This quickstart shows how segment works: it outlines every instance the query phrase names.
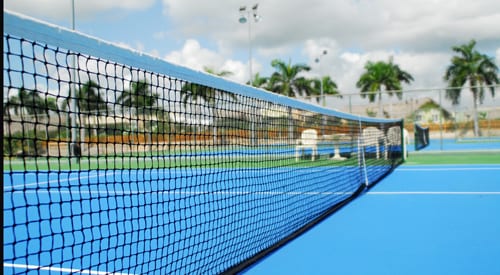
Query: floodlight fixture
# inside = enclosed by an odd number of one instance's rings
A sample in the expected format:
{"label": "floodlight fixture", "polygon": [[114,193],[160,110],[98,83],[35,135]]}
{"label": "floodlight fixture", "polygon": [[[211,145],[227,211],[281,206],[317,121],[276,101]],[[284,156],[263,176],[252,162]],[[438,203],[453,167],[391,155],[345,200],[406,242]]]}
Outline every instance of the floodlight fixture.
{"label": "floodlight fixture", "polygon": [[[326,105],[324,94],[323,87],[323,80],[324,79],[320,78],[320,91],[321,105],[324,106]],[[327,54],[327,50],[323,50],[322,54],[318,57],[315,60],[316,63],[319,63],[322,56],[328,55]]]}
{"label": "floodlight fixture", "polygon": [[248,23],[248,29],[249,51],[249,76],[250,84],[252,84],[253,75],[252,72],[252,49],[251,24],[252,22],[251,17],[253,17],[253,21],[256,23],[260,21],[261,20],[261,16],[257,13],[258,8],[258,4],[256,4],[252,6],[251,11],[249,8],[248,10],[246,6],[241,6],[239,9],[240,14],[239,23],[243,24]]}

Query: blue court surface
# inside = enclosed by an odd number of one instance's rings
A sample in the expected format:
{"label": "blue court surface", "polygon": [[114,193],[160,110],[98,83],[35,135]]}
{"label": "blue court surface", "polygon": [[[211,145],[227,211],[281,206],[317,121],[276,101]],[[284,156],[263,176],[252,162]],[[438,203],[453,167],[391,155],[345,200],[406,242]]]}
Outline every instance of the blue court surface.
{"label": "blue court surface", "polygon": [[389,176],[365,193],[310,230],[245,271],[245,275],[262,274],[461,274],[500,274],[500,165],[452,165],[414,166],[401,165]]}
{"label": "blue court surface", "polygon": [[[285,211],[289,215],[301,215],[312,207],[303,203],[305,198],[316,196],[332,202],[346,200],[357,188],[357,183],[362,181],[362,170],[356,166],[343,167],[278,168],[235,170],[222,168],[176,169],[61,171],[13,172],[4,178],[4,274],[43,271],[47,273],[75,273],[106,274],[107,270],[121,270],[128,274],[147,274],[189,273],[190,265],[179,267],[175,264],[184,261],[198,265],[220,261],[225,251],[234,251],[233,242],[242,236],[248,239],[261,239],[260,231],[255,229],[253,219],[244,219],[244,215],[256,216],[261,210],[279,214],[282,206],[273,196],[287,196],[291,206]],[[311,177],[326,178],[338,177],[353,183],[331,192],[326,191],[336,185],[324,184],[325,195],[300,191],[304,182],[315,182]],[[258,177],[280,178],[279,173],[286,175],[294,174],[293,181],[288,183],[299,188],[296,192],[284,192],[272,189],[273,185],[244,185]],[[373,182],[379,175],[378,166],[370,166],[368,179]],[[277,219],[261,219],[259,226],[272,229]],[[252,204],[256,196],[270,203],[261,206]],[[228,264],[210,264],[220,272]],[[220,253],[211,253],[215,246]],[[234,230],[236,224],[241,229]],[[228,182],[235,186],[228,187]]]}
{"label": "blue court surface", "polygon": [[[143,274],[151,270],[160,270],[154,274],[166,274],[178,259],[193,260],[198,254],[213,258],[196,258],[196,265],[217,261],[221,256],[204,252],[212,250],[213,243],[195,240],[213,240],[209,226],[217,225],[230,231],[243,207],[253,208],[249,202],[253,196],[275,196],[278,190],[266,190],[244,183],[256,177],[276,177],[277,172],[289,173],[288,168],[238,170],[242,188],[229,192],[224,183],[235,184],[232,169],[168,169],[85,171],[66,171],[13,173],[4,180],[4,209],[16,209],[4,213],[4,259],[17,259],[4,264],[4,275],[38,270],[42,274],[65,274],[72,273],[107,274],[105,270],[122,270],[129,274]],[[457,165],[399,166],[386,178],[313,228],[247,269],[245,274],[500,274],[500,164],[487,165]],[[349,178],[354,185],[341,192],[331,192],[332,200],[345,200],[356,188],[355,183],[363,180],[361,171],[358,166],[300,168],[293,184],[299,187],[312,176],[322,178]],[[186,238],[182,234],[193,224],[197,224],[189,239],[195,252],[192,256],[185,256],[179,246]],[[231,245],[231,233],[217,239],[220,251],[227,251]],[[474,143],[463,143],[448,142],[447,147],[471,149],[482,145]],[[247,238],[262,238],[261,232],[250,226],[244,226]],[[369,182],[375,181],[381,167],[368,166]],[[199,194],[212,194],[218,200],[215,204]],[[301,192],[289,193],[299,203],[301,195],[312,195]],[[265,210],[279,212],[277,203],[267,205]],[[262,221],[264,227],[273,228],[273,219]],[[186,214],[182,212],[189,204],[197,205]],[[296,215],[311,209],[311,205],[305,205]],[[495,150],[498,143],[491,143],[488,150]],[[437,150],[430,146],[424,150]],[[207,211],[210,215],[198,215]],[[144,181],[149,184],[145,190]]]}

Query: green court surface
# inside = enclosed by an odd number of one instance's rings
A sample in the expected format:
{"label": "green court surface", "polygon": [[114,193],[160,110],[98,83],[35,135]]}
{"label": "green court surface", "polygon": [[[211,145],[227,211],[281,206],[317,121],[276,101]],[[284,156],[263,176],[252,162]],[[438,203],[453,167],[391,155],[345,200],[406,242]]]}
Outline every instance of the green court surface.
{"label": "green court surface", "polygon": [[411,152],[405,163],[405,164],[410,165],[437,164],[437,165],[444,164],[500,164],[500,151],[491,150],[493,151],[442,151],[420,152]]}
{"label": "green court surface", "polygon": [[[343,157],[339,159],[333,159],[333,148],[328,146],[320,146],[314,162],[311,158],[311,152],[307,152],[297,160],[295,154],[295,146],[265,146],[264,147],[236,148],[229,148],[222,147],[203,150],[182,150],[153,152],[139,152],[127,154],[92,156],[84,156],[78,159],[65,157],[51,157],[43,156],[35,158],[14,158],[4,159],[4,171],[34,171],[75,170],[116,169],[185,168],[258,168],[291,167],[344,166],[359,166],[359,159],[356,149],[346,148],[341,151]],[[366,159],[367,165],[375,164],[378,160],[372,159]]]}

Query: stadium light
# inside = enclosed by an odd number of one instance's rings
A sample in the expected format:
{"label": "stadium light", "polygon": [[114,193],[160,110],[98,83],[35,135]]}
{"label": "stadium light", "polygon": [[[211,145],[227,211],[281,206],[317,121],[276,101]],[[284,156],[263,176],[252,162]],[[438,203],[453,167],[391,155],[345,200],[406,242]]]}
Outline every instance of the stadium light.
{"label": "stadium light", "polygon": [[245,6],[241,6],[239,10],[240,14],[239,22],[242,24],[248,23],[248,29],[249,51],[249,75],[250,85],[253,85],[252,61],[252,45],[251,28],[252,18],[255,23],[259,22],[261,20],[261,16],[257,13],[258,8],[258,4],[255,4],[251,9],[247,9],[247,7]]}
{"label": "stadium light", "polygon": [[[320,77],[320,93],[322,105],[324,107],[326,103],[325,100],[323,89],[323,80],[321,76]],[[327,54],[327,50],[323,50],[322,54],[318,57],[315,60],[315,62],[319,64],[322,56],[325,56]]]}

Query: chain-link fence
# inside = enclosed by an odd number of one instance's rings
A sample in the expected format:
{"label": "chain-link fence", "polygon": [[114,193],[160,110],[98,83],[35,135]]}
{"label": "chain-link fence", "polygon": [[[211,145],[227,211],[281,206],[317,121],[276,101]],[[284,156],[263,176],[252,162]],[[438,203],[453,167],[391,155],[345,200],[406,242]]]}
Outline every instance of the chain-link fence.
{"label": "chain-link fence", "polygon": [[[472,91],[469,87],[461,89],[459,102],[455,105],[447,96],[447,92],[445,88],[410,90],[406,90],[394,92],[382,92],[381,97],[377,94],[375,102],[370,102],[368,97],[364,98],[358,93],[342,93],[342,97],[326,97],[326,107],[336,109],[340,111],[363,116],[393,118],[404,118],[406,128],[412,138],[415,122],[430,129],[430,138],[437,140],[475,140],[487,142],[500,142],[500,98],[493,93],[499,89],[500,85],[485,87],[481,94],[480,87],[475,107]],[[489,88],[494,88],[494,92]]]}

